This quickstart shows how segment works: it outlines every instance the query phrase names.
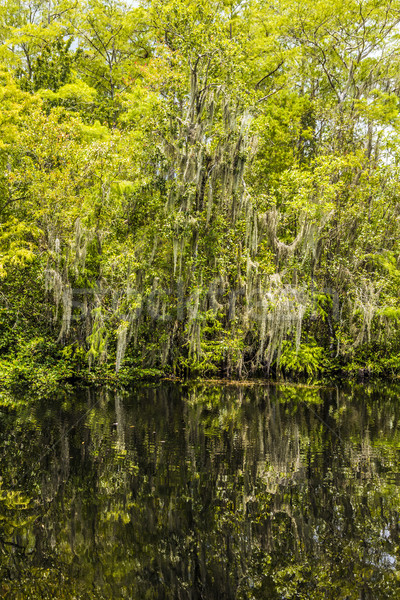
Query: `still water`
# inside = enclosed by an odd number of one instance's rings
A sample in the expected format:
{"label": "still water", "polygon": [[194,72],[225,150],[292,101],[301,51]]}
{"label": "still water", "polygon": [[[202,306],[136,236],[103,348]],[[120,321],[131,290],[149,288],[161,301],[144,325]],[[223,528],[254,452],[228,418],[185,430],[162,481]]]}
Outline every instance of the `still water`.
{"label": "still water", "polygon": [[15,600],[37,598],[163,600],[297,599],[400,599],[400,386],[329,388],[255,385],[209,385],[185,386],[164,384],[156,387],[139,387],[125,394],[91,390],[18,409],[0,408],[0,597]]}

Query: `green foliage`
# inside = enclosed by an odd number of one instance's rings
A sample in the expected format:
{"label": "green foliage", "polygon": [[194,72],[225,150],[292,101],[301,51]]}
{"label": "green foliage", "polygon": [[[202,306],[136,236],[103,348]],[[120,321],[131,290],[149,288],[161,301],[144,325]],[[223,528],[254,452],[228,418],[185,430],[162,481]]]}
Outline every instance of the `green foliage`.
{"label": "green foliage", "polygon": [[0,226],[0,279],[6,277],[8,270],[23,269],[37,259],[37,246],[35,242],[40,232],[35,226],[19,221],[15,218],[11,218]]}
{"label": "green foliage", "polygon": [[[280,370],[287,376],[306,379],[337,373],[396,374],[400,346],[400,246],[398,237],[399,155],[399,109],[396,91],[399,82],[397,20],[395,9],[382,2],[318,3],[238,4],[177,0],[132,4],[102,1],[38,3],[33,12],[29,3],[8,0],[1,10],[0,31],[0,278],[5,291],[0,296],[2,343],[6,361],[25,360],[26,335],[58,344],[57,360],[67,360],[62,347],[78,349],[70,357],[73,372],[88,375],[87,365],[110,375],[113,371],[150,372],[172,375],[219,375],[243,377]],[[13,329],[20,301],[24,307],[23,327]]]}
{"label": "green foliage", "polygon": [[225,365],[228,372],[226,374],[230,375],[230,369],[239,361],[243,348],[243,342],[240,331],[225,330],[221,321],[221,316],[210,310],[203,315],[198,315],[196,324],[190,323],[190,327],[199,333],[199,339],[194,351],[191,351],[190,343],[186,344],[189,348],[188,357],[180,357],[178,361],[178,372],[185,371],[194,375],[204,376],[217,373],[221,369],[221,365]]}
{"label": "green foliage", "polygon": [[89,365],[97,361],[102,362],[105,360],[107,353],[107,330],[103,323],[101,308],[95,309],[95,319],[92,332],[88,339],[89,349],[87,356],[89,361]]}
{"label": "green foliage", "polygon": [[319,346],[314,342],[308,343],[301,343],[298,349],[294,348],[290,342],[284,342],[282,346],[282,352],[280,357],[279,366],[286,374],[297,377],[303,375],[309,378],[313,378],[324,371],[325,363],[325,353],[323,348]]}
{"label": "green foliage", "polygon": [[40,55],[36,56],[34,63],[31,67],[31,77],[21,69],[17,70],[16,75],[18,81],[21,88],[26,91],[37,91],[42,88],[55,92],[70,81],[72,73],[72,68],[73,58],[70,52],[70,47],[73,39],[63,40],[59,38],[47,43],[43,48]]}

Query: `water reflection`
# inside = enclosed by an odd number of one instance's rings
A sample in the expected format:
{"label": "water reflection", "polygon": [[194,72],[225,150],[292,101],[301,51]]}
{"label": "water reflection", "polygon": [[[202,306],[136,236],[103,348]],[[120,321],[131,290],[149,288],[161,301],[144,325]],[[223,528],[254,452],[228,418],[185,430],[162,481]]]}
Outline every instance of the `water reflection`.
{"label": "water reflection", "polygon": [[286,386],[165,386],[134,389],[130,394],[87,391],[77,398],[59,398],[51,405],[0,413],[0,591],[3,598],[107,598],[196,600],[312,598],[375,599],[399,598],[399,408],[397,387],[328,389]]}

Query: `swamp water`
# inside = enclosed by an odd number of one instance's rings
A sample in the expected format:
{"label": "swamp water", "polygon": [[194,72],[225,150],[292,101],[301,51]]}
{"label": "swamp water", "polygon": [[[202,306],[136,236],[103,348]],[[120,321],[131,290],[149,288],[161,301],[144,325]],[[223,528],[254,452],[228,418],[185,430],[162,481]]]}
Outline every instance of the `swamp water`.
{"label": "swamp water", "polygon": [[207,385],[192,387],[173,385],[141,387],[123,394],[100,391],[83,392],[77,397],[64,397],[29,408],[0,409],[0,598],[53,599],[209,600],[240,599],[400,599],[400,386],[329,388],[253,385]]}

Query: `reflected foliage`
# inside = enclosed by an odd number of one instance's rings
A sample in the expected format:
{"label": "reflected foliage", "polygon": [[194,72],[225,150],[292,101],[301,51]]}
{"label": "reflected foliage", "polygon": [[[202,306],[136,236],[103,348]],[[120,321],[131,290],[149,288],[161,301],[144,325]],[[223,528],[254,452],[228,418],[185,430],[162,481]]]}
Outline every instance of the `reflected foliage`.
{"label": "reflected foliage", "polygon": [[399,423],[398,387],[353,387],[349,389],[253,385],[243,386],[213,384],[192,386],[167,385],[134,389],[128,394],[87,391],[78,398],[57,398],[53,404],[0,413],[0,582],[1,598],[191,599],[389,599],[396,598],[399,581]]}

